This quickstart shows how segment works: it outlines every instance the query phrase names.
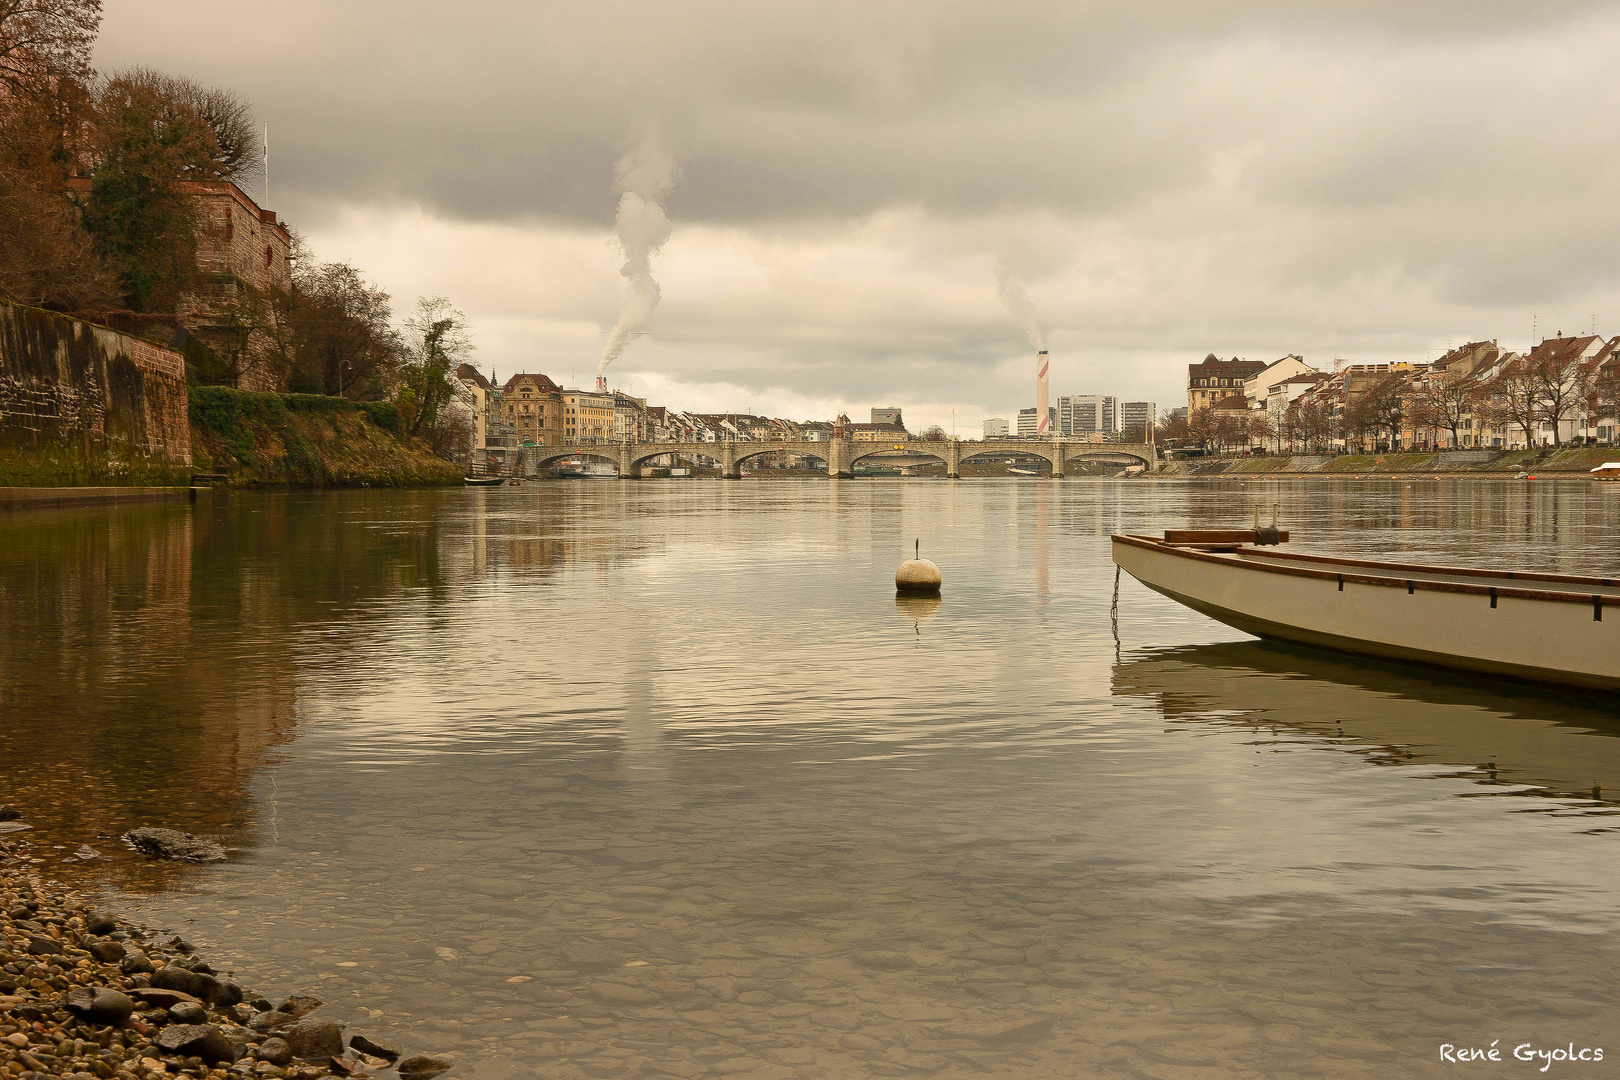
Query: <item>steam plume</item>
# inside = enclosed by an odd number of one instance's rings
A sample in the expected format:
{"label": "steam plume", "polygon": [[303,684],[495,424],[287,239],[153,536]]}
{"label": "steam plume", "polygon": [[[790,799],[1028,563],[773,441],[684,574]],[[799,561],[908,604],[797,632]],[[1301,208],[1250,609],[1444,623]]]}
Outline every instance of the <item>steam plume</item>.
{"label": "steam plume", "polygon": [[630,282],[630,295],[625,299],[616,322],[605,341],[597,371],[599,378],[631,340],[647,330],[662,293],[651,272],[651,259],[670,237],[672,228],[661,204],[677,177],[676,159],[663,150],[653,135],[646,136],[616,163],[616,189],[622,193],[616,217],[616,234],[625,257],[620,273]]}
{"label": "steam plume", "polygon": [[1029,297],[1024,287],[1014,274],[1004,258],[998,258],[996,270],[998,296],[1009,312],[1024,331],[1031,346],[1038,351],[1047,349],[1046,336],[1040,323],[1038,310]]}

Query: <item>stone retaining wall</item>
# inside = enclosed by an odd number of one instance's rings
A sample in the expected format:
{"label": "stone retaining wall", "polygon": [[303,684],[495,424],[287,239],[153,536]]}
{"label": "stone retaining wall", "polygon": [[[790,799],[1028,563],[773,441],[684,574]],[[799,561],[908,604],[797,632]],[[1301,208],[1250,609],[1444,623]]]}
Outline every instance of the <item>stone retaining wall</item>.
{"label": "stone retaining wall", "polygon": [[[68,459],[85,478],[76,482],[148,483],[154,473],[175,472],[191,467],[191,449],[185,366],[182,354],[145,340],[59,314],[0,302],[0,457],[4,457],[4,484],[62,484],[59,464]],[[50,461],[51,467],[36,478],[29,476],[30,460]]]}

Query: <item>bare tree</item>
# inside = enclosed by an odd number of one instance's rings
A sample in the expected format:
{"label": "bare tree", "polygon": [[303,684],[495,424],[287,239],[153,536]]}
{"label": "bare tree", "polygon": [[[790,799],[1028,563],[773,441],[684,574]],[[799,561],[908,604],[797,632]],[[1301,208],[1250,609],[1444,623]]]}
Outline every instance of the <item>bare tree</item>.
{"label": "bare tree", "polygon": [[391,325],[390,295],[380,287],[369,285],[353,266],[336,262],[303,270],[298,274],[295,305],[289,313],[296,353],[295,387],[323,393],[352,396],[353,388],[374,377],[387,381],[393,377],[401,358],[401,340]]}
{"label": "bare tree", "polygon": [[1564,418],[1584,406],[1591,387],[1592,375],[1576,353],[1542,349],[1539,356],[1535,349],[1523,362],[1539,420],[1551,426],[1554,446],[1562,446],[1560,426]]}
{"label": "bare tree", "polygon": [[949,441],[949,436],[941,426],[937,425],[932,425],[922,431],[918,437],[920,441],[935,442]]}
{"label": "bare tree", "polygon": [[60,79],[86,81],[91,75],[91,52],[101,21],[101,0],[0,0],[0,81],[4,81],[13,93],[31,94]]}
{"label": "bare tree", "polygon": [[1443,372],[1434,372],[1414,387],[1412,398],[1413,422],[1437,430],[1450,431],[1453,447],[1461,445],[1460,431],[1469,424],[1480,402],[1480,387],[1472,379]]}
{"label": "bare tree", "polygon": [[1495,426],[1504,427],[1512,426],[1520,428],[1524,433],[1527,448],[1536,446],[1536,428],[1541,416],[1538,381],[1529,372],[1524,357],[1518,357],[1507,364],[1502,372],[1488,384],[1489,398],[1484,410],[1489,422]]}

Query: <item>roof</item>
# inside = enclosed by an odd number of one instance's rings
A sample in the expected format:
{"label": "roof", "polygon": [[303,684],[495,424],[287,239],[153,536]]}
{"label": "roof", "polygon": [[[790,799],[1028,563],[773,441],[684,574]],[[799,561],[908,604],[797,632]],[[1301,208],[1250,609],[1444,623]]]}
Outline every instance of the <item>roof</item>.
{"label": "roof", "polygon": [[1249,407],[1246,397],[1241,394],[1227,396],[1210,407],[1217,410],[1240,410],[1247,411]]}
{"label": "roof", "polygon": [[560,392],[560,388],[546,375],[538,373],[519,373],[513,375],[503,386],[503,390],[510,391],[515,383],[521,379],[527,379],[534,380],[542,391],[551,392]]}
{"label": "roof", "polygon": [[1201,363],[1189,365],[1189,378],[1217,376],[1231,378],[1246,378],[1262,371],[1272,365],[1262,361],[1251,361],[1234,358],[1230,360],[1222,360],[1210,353]]}
{"label": "roof", "polygon": [[475,385],[486,390],[491,388],[491,383],[481,375],[479,371],[471,365],[463,363],[456,368],[455,374],[458,379]]}

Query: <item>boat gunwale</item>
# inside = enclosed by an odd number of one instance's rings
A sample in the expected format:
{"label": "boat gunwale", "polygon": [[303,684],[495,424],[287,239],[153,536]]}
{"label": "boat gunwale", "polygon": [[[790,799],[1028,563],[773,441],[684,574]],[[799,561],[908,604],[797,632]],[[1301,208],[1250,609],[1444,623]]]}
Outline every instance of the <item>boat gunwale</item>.
{"label": "boat gunwale", "polygon": [[[1409,593],[1419,589],[1489,596],[1620,607],[1620,597],[1598,594],[1497,586],[1317,570],[1298,566],[1271,565],[1246,559],[1236,560],[1205,552],[1169,544],[1156,538],[1129,534],[1112,534],[1113,541],[1166,553],[1179,557],[1260,572],[1407,589]],[[1534,575],[1511,572],[1405,564],[1382,563],[1325,556],[1300,555],[1244,549],[1243,555],[1351,566],[1385,568],[1421,573],[1446,573],[1458,575],[1474,575],[1511,580],[1538,580],[1614,587],[1615,580],[1556,575]]]}

